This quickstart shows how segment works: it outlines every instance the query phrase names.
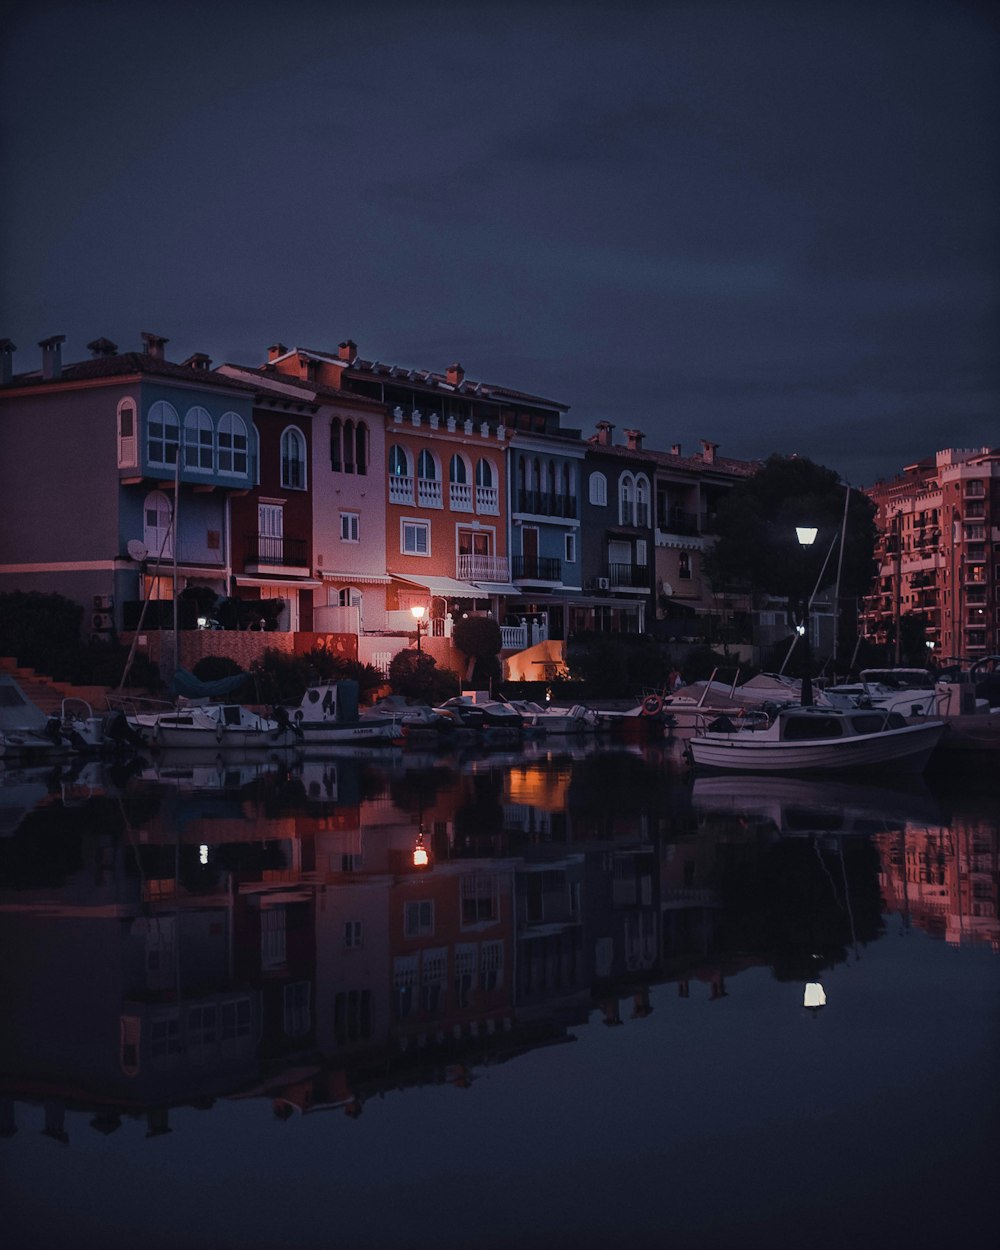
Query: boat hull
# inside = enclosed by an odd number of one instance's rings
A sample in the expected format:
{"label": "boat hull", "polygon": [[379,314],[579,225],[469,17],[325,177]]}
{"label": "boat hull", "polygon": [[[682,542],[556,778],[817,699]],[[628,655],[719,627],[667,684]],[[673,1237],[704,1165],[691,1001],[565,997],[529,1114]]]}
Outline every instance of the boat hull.
{"label": "boat hull", "polygon": [[915,772],[922,772],[946,728],[941,722],[931,722],[873,734],[863,734],[835,739],[784,741],[768,740],[749,731],[709,734],[691,739],[690,748],[693,761],[698,768],[743,772],[767,772],[782,773],[829,772],[890,767]]}

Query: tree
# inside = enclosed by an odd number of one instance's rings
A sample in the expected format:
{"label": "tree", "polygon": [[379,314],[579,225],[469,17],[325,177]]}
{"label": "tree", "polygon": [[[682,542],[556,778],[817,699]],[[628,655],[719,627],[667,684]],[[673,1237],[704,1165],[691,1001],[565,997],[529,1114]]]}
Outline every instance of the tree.
{"label": "tree", "polygon": [[454,646],[469,658],[467,677],[480,688],[502,678],[502,666],[498,658],[502,647],[502,635],[499,625],[492,617],[470,616],[461,619],[454,624],[453,637]]}
{"label": "tree", "polygon": [[421,652],[406,649],[396,654],[390,662],[388,675],[392,691],[406,698],[435,706],[460,692],[460,684],[457,674],[448,669],[439,669],[433,657]]}
{"label": "tree", "polygon": [[[834,585],[838,570],[840,537],[845,503],[845,488],[836,472],[804,458],[772,455],[755,475],[734,487],[721,502],[716,518],[717,542],[705,560],[705,569],[717,592],[748,584],[751,592],[765,592],[786,597],[799,607],[811,597],[828,551],[834,545],[822,584]],[[842,596],[861,596],[871,589],[875,535],[875,506],[862,492],[850,489],[840,585]],[[798,544],[796,526],[817,527],[817,542],[810,548]]]}

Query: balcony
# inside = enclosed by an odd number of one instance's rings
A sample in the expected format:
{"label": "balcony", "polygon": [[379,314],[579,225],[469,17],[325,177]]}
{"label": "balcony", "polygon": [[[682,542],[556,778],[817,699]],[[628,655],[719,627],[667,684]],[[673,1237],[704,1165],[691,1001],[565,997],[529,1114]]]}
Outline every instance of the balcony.
{"label": "balcony", "polygon": [[608,580],[611,588],[633,588],[648,591],[650,587],[650,570],[648,565],[641,565],[615,562],[608,565]]}
{"label": "balcony", "polygon": [[419,506],[439,509],[443,507],[443,500],[442,483],[435,479],[417,478],[417,499]]}
{"label": "balcony", "polygon": [[561,583],[561,560],[557,558],[536,556],[514,555],[511,560],[513,581],[524,581]]}
{"label": "balcony", "polygon": [[674,508],[657,518],[657,528],[662,532],[686,536],[696,536],[699,532],[699,519],[697,514]]}
{"label": "balcony", "polygon": [[499,492],[498,487],[477,485],[475,489],[476,493],[476,512],[482,514],[499,515]]}
{"label": "balcony", "polygon": [[412,476],[396,475],[389,475],[389,502],[395,504],[413,504],[414,500],[413,480]]}
{"label": "balcony", "polygon": [[307,569],[308,565],[306,539],[266,535],[258,533],[249,537],[245,551],[245,565],[248,570],[258,567],[271,567],[280,566]]}
{"label": "balcony", "polygon": [[471,582],[482,582],[505,583],[510,581],[508,558],[504,556],[473,554],[459,554],[456,576],[460,580]]}
{"label": "balcony", "polygon": [[450,482],[449,487],[449,506],[452,511],[473,512],[473,489],[470,483]]}
{"label": "balcony", "polygon": [[515,510],[522,513],[567,518],[575,518],[577,514],[576,500],[574,497],[543,491],[522,489],[516,493]]}

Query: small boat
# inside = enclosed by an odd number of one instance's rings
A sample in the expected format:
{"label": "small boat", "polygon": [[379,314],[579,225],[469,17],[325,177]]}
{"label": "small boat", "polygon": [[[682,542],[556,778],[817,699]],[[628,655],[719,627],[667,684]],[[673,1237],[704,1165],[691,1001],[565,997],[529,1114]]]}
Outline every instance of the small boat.
{"label": "small boat", "polygon": [[920,773],[946,729],[944,722],[930,719],[910,725],[898,713],[811,706],[790,706],[754,712],[735,719],[722,715],[690,740],[690,753],[696,767],[741,772],[825,772],[869,768],[898,768]]}
{"label": "small boat", "polygon": [[373,745],[391,743],[402,735],[394,716],[359,715],[358,706],[359,687],[357,682],[347,679],[317,684],[307,689],[298,707],[291,713],[291,721],[306,745],[342,744]]}
{"label": "small boat", "polygon": [[450,698],[435,710],[444,713],[462,727],[474,730],[486,741],[497,742],[522,738],[524,731],[524,718],[511,704],[504,701],[490,698],[485,692],[475,691]]}
{"label": "small boat", "polygon": [[578,704],[567,708],[557,707],[550,705],[543,706],[533,701],[514,701],[509,705],[521,715],[526,727],[540,730],[546,735],[577,735],[596,731],[598,719],[597,713]]}
{"label": "small boat", "polygon": [[302,740],[301,732],[289,722],[287,714],[271,719],[262,716],[239,704],[193,702],[189,704],[180,703],[161,710],[143,710],[136,708],[126,712],[127,726],[148,746],[159,748],[226,750],[272,749],[299,745]]}
{"label": "small boat", "polygon": [[49,717],[30,701],[13,676],[0,672],[0,757],[8,761],[16,760],[27,763],[71,754],[72,747],[63,734],[58,716]]}
{"label": "small boat", "polygon": [[834,707],[871,707],[886,711],[897,712],[904,716],[918,716],[933,715],[937,709],[938,695],[934,675],[925,669],[914,668],[862,669],[857,683],[839,684],[823,688],[825,697]]}

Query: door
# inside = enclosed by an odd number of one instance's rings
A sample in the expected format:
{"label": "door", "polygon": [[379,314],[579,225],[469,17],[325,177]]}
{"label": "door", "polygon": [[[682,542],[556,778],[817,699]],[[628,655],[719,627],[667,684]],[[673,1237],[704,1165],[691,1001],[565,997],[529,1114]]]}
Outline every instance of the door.
{"label": "door", "polygon": [[260,503],[258,507],[258,563],[263,564],[279,565],[283,564],[283,508],[279,505]]}
{"label": "door", "polygon": [[170,500],[162,491],[150,492],[144,502],[144,511],[143,542],[152,561],[161,558],[173,558],[172,507]]}
{"label": "door", "polygon": [[523,573],[525,577],[539,578],[538,558],[539,548],[539,532],[536,526],[523,526],[522,532]]}

